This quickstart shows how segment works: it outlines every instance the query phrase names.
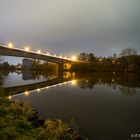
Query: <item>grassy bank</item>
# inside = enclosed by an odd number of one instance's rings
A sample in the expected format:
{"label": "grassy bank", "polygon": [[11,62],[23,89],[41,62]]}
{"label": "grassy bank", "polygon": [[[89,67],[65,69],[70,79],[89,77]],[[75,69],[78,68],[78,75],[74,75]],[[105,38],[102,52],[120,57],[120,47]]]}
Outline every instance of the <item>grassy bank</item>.
{"label": "grassy bank", "polygon": [[56,120],[49,120],[51,119],[44,120],[40,120],[38,116],[36,111],[34,111],[29,108],[27,103],[22,104],[16,103],[18,102],[13,102],[3,97],[0,97],[0,139],[3,140],[73,140],[80,139],[80,136],[78,131],[72,125],[62,121],[58,119]]}

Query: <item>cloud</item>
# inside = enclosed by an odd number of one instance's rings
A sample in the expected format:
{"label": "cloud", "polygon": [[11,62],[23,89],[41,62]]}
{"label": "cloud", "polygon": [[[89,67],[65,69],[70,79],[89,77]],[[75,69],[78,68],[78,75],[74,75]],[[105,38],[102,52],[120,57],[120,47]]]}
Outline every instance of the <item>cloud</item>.
{"label": "cloud", "polygon": [[0,26],[0,39],[5,40],[3,41],[13,40],[17,45],[22,47],[26,43],[32,45],[33,49],[37,49],[39,46],[43,51],[48,50],[52,52],[70,55],[73,53],[79,53],[82,51],[90,52],[93,51],[97,55],[101,55],[105,56],[110,55],[114,51],[119,52],[121,48],[132,46],[140,51],[140,8],[139,9],[140,1],[138,0],[103,0],[105,1],[99,0],[68,0],[70,1],[62,0],[46,0],[36,1],[32,0],[28,1],[26,0],[22,1],[16,0],[8,1],[10,0],[0,0],[0,17],[1,21]]}

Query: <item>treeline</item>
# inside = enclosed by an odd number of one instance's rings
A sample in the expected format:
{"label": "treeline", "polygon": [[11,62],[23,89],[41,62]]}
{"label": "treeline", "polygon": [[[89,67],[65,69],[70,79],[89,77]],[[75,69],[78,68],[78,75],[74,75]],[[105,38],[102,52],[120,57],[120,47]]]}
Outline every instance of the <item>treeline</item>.
{"label": "treeline", "polygon": [[71,71],[84,71],[101,72],[99,71],[106,72],[113,72],[111,71],[120,72],[133,72],[140,73],[139,71],[140,67],[140,55],[138,55],[136,50],[132,48],[126,48],[121,51],[119,56],[116,55],[118,54],[113,54],[113,56],[109,57],[95,57],[94,54],[90,53],[91,54],[82,53],[78,56],[78,60],[82,62],[76,62],[72,64]]}

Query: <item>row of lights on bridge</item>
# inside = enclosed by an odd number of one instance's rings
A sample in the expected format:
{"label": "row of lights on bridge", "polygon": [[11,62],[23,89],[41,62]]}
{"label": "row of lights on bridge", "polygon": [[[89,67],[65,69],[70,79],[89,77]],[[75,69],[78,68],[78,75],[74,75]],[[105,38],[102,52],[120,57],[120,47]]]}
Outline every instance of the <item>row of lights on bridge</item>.
{"label": "row of lights on bridge", "polygon": [[[77,57],[75,56],[70,57],[72,58],[65,57],[67,56],[64,57],[61,55],[59,56],[58,57],[64,59],[69,59],[75,61],[77,60]],[[30,47],[28,46],[27,46],[23,49],[28,52],[29,50],[30,52]],[[14,45],[11,43],[9,43],[8,46],[10,48],[14,48]],[[37,53],[40,54],[41,54],[41,50],[37,50]],[[51,56],[51,55],[48,51],[46,54],[46,55],[50,55]],[[56,57],[58,56],[56,54],[52,55],[53,56]]]}

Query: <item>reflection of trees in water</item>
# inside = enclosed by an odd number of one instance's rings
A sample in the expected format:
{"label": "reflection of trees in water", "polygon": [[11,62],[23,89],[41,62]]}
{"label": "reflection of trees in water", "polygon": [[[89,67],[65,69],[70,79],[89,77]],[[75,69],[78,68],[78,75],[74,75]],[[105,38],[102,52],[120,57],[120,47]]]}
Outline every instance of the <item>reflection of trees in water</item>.
{"label": "reflection of trees in water", "polygon": [[56,76],[56,74],[51,73],[44,71],[37,71],[33,70],[35,71],[27,70],[23,70],[22,73],[22,79],[25,80],[40,80],[41,78],[46,79],[52,76]]}
{"label": "reflection of trees in water", "polygon": [[83,88],[88,88],[92,89],[96,83],[95,82],[94,80],[90,80],[85,79],[81,80],[78,80],[78,84],[80,88],[85,89]]}
{"label": "reflection of trees in water", "polygon": [[133,95],[137,93],[135,88],[133,88],[122,86],[124,87],[119,87],[120,90],[123,94],[128,95]]}
{"label": "reflection of trees in water", "polygon": [[[129,74],[119,73],[113,74],[115,73],[77,73],[75,78],[79,79],[78,80],[78,83],[76,84],[78,84],[80,88],[84,89],[85,88],[93,88],[95,84],[105,85],[105,84],[110,87],[114,89],[115,90],[118,86],[120,90],[124,93],[128,95],[133,94],[137,93],[136,92],[135,88],[140,88],[140,76],[130,73]],[[121,85],[121,89],[120,87]]]}
{"label": "reflection of trees in water", "polygon": [[3,86],[4,88],[4,84],[8,77],[9,72],[6,71],[2,71],[1,69],[0,74],[0,96],[5,96],[3,90],[4,90]]}
{"label": "reflection of trees in water", "polygon": [[5,70],[1,70],[0,73],[0,87],[3,87],[4,85],[5,80],[7,80],[8,76],[8,75],[10,72]]}
{"label": "reflection of trees in water", "polygon": [[[64,78],[73,78],[77,79],[77,84],[80,88],[84,89],[87,88],[91,89],[95,87],[94,86],[98,84],[99,85],[106,85],[111,88],[112,88],[115,90],[117,88],[121,90],[124,94],[131,95],[136,93],[135,87],[136,88],[140,88],[140,76],[135,74],[129,73],[106,73],[108,72],[100,73],[95,72],[93,73],[70,73],[64,72],[63,77]],[[56,75],[49,73],[45,71],[24,71],[20,72],[15,72],[19,74],[21,74],[22,72],[23,80],[30,80],[28,79],[34,80],[39,79],[42,77],[45,79],[50,79],[55,78],[59,75]],[[0,72],[0,83],[2,88],[2,86],[4,82],[6,78],[7,80],[8,74],[11,72],[9,71],[4,71]]]}

